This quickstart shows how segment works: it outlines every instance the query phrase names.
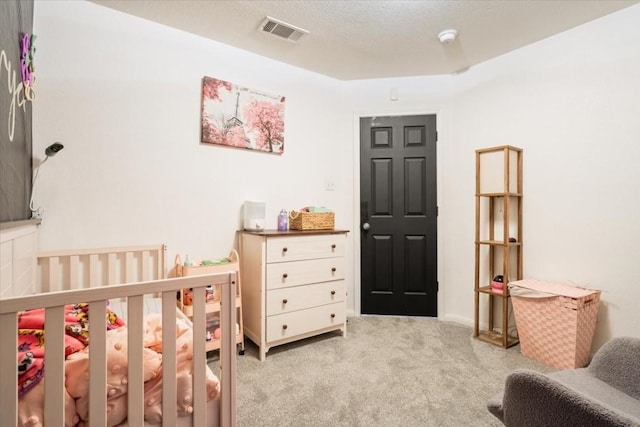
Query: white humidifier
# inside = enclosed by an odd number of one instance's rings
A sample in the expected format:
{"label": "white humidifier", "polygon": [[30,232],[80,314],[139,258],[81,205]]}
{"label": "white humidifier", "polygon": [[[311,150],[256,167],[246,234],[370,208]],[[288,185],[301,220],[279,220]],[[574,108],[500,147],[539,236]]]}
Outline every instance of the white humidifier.
{"label": "white humidifier", "polygon": [[266,210],[266,206],[264,202],[256,201],[245,201],[243,207],[243,224],[244,230],[251,231],[260,231],[264,230],[265,226]]}

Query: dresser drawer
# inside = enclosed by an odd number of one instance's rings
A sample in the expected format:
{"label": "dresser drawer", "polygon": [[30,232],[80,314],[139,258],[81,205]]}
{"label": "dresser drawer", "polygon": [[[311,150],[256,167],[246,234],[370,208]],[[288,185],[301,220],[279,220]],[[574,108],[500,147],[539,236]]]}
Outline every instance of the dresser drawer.
{"label": "dresser drawer", "polygon": [[330,235],[320,235],[272,238],[267,240],[266,249],[266,259],[267,263],[282,262],[308,259],[334,257],[340,257],[344,256],[345,248],[345,239],[343,234],[332,234]]}
{"label": "dresser drawer", "polygon": [[345,278],[345,261],[343,257],[338,258],[329,258],[281,263],[267,264],[266,269],[266,285],[267,289],[274,289],[313,283],[317,283],[335,280],[340,280]]}
{"label": "dresser drawer", "polygon": [[266,330],[267,342],[271,342],[280,340],[321,329],[342,324],[344,324],[346,319],[345,305],[342,301],[337,303],[326,305],[304,310],[272,316],[268,316],[266,320]]}
{"label": "dresser drawer", "polygon": [[336,281],[272,290],[267,292],[266,305],[266,312],[268,316],[285,313],[338,302],[344,301],[346,295],[345,280]]}

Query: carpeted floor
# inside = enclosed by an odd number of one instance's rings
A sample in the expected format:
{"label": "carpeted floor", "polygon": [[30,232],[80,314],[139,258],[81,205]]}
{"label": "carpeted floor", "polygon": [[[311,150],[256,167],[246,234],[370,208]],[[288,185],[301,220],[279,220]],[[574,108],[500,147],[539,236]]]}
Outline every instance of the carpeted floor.
{"label": "carpeted floor", "polygon": [[[336,332],[273,348],[269,351],[264,362],[258,360],[256,346],[247,339],[246,354],[238,357],[238,381],[237,392],[238,424],[245,427],[288,426],[496,426],[502,425],[486,410],[486,400],[502,389],[506,375],[516,368],[526,368],[547,372],[551,369],[521,355],[519,345],[506,350],[474,339],[471,328],[430,318],[364,316],[348,319],[347,338]],[[216,360],[209,362],[215,371]]]}

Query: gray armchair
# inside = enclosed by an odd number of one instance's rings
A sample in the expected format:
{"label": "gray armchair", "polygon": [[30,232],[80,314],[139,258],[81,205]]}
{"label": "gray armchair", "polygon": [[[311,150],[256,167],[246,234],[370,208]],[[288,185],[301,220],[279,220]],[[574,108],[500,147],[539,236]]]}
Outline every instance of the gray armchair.
{"label": "gray armchair", "polygon": [[627,426],[640,427],[640,338],[622,337],[613,339],[596,352],[589,367],[543,374],[528,370],[516,370],[507,377],[504,392],[493,397],[487,404],[489,411],[507,426],[527,427],[596,426],[600,427]]}

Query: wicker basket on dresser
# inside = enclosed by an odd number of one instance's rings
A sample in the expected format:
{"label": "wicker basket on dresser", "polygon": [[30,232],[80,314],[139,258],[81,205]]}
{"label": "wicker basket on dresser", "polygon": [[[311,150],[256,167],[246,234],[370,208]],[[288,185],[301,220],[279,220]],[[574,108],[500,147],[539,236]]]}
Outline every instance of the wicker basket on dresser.
{"label": "wicker basket on dresser", "polygon": [[243,282],[242,298],[244,334],[259,347],[259,357],[262,362],[271,347],[287,343],[331,331],[341,330],[346,337],[345,245],[347,231],[336,230],[286,231],[265,230],[260,232],[244,231],[239,232],[240,265]]}

